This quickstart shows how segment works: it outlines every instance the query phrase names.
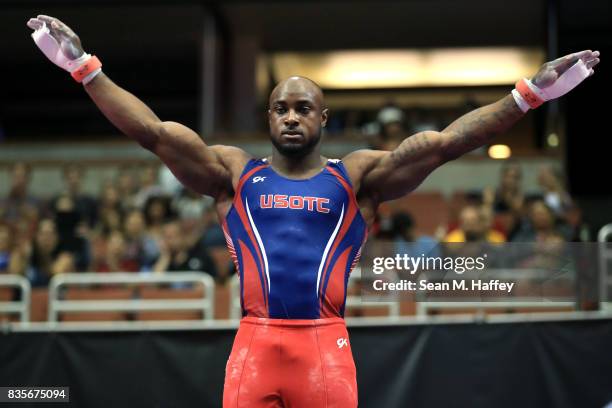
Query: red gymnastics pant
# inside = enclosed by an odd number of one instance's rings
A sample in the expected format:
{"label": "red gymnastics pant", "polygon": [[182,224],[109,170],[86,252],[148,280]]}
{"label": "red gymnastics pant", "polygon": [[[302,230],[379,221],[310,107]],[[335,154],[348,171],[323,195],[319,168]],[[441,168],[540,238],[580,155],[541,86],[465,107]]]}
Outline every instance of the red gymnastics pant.
{"label": "red gymnastics pant", "polygon": [[226,373],[223,400],[223,407],[268,408],[350,408],[357,407],[357,395],[356,372],[345,323],[342,318],[331,318],[311,320],[292,320],[245,317],[241,321],[226,368]]}

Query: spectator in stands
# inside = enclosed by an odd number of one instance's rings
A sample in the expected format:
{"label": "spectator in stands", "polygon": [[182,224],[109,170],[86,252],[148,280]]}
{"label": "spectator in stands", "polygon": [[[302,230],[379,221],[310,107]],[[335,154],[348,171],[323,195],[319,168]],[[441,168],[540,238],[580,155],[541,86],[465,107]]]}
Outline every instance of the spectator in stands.
{"label": "spectator in stands", "polygon": [[162,239],[160,243],[160,256],[154,267],[155,272],[160,273],[174,271],[198,271],[205,272],[215,277],[218,275],[213,261],[203,246],[198,243],[193,237],[183,233],[180,222],[176,221],[166,223],[163,227]]}
{"label": "spectator in stands", "polygon": [[157,196],[162,196],[165,194],[163,188],[159,185],[158,178],[159,166],[155,164],[148,164],[143,167],[140,176],[140,185],[134,200],[135,205],[139,208],[143,208],[150,199]]}
{"label": "spectator in stands", "polygon": [[73,256],[68,251],[63,251],[59,244],[59,239],[55,222],[51,219],[42,219],[39,224],[36,235],[32,246],[26,250],[29,260],[25,273],[33,287],[46,286],[53,275],[61,273],[74,272],[75,268]]}
{"label": "spectator in stands", "polygon": [[206,248],[219,247],[226,247],[226,242],[224,233],[218,221],[216,210],[213,205],[205,211],[203,218],[203,232],[199,243]]}
{"label": "spectator in stands", "polygon": [[16,162],[11,169],[11,180],[12,184],[7,197],[0,201],[0,219],[12,224],[14,224],[21,220],[26,220],[30,223],[35,225],[39,216],[40,203],[33,197],[29,193],[29,188],[31,172],[30,166],[23,162]]}
{"label": "spectator in stands", "polygon": [[121,224],[123,212],[122,210],[121,199],[117,189],[111,182],[106,182],[103,188],[98,207],[98,216],[97,235],[107,236],[112,231],[121,229]]}
{"label": "spectator in stands", "polygon": [[13,241],[11,232],[11,228],[6,224],[0,224],[0,274],[5,273],[14,273],[18,272],[15,268],[16,261],[15,257]]}
{"label": "spectator in stands", "polygon": [[519,164],[513,161],[508,161],[501,167],[499,185],[495,191],[492,199],[488,200],[488,194],[483,194],[483,200],[485,205],[491,205],[494,214],[501,223],[501,227],[509,240],[516,233],[521,219],[524,215],[524,204],[525,198],[522,189],[522,170]]}
{"label": "spectator in stands", "polygon": [[164,224],[174,217],[174,214],[171,207],[171,202],[169,198],[165,196],[161,196],[153,195],[147,199],[144,208],[144,214],[147,226],[147,232],[158,240],[162,234],[162,228]]}
{"label": "spectator in stands", "polygon": [[554,212],[543,199],[537,199],[530,203],[528,217],[522,221],[518,231],[512,239],[516,242],[530,242],[545,241],[549,235],[557,236],[558,235],[563,236],[565,241],[571,239],[571,230],[565,225],[558,222]]}
{"label": "spectator in stands", "polygon": [[63,169],[64,194],[68,195],[74,203],[75,211],[80,215],[80,219],[85,222],[88,227],[92,228],[96,225],[97,219],[97,203],[95,198],[81,191],[83,174],[83,170],[81,166],[74,164],[68,164]]}
{"label": "spectator in stands", "polygon": [[528,256],[523,259],[519,259],[518,267],[528,269],[542,269],[552,271],[556,273],[566,273],[574,270],[574,263],[571,255],[566,252],[566,241],[562,234],[553,231],[541,237],[540,240],[536,242],[533,248],[533,252]]}
{"label": "spectator in stands", "polygon": [[106,242],[104,256],[92,269],[96,272],[139,272],[140,267],[136,259],[130,259],[127,255],[125,238],[121,232],[117,230],[110,233]]}
{"label": "spectator in stands", "polygon": [[538,178],[538,183],[542,189],[544,201],[557,217],[564,219],[567,211],[572,208],[573,202],[569,194],[564,187],[561,175],[550,166],[542,166],[539,171]]}
{"label": "spectator in stands", "polygon": [[28,264],[33,240],[36,235],[38,224],[32,224],[29,220],[21,219],[14,224],[9,226],[11,234],[11,241],[13,250],[11,254],[11,263],[13,263],[12,272],[20,274],[24,274]]}
{"label": "spectator in stands", "polygon": [[224,234],[218,223],[216,211],[213,200],[209,197],[200,195],[188,189],[183,189],[181,194],[173,199],[172,206],[175,209],[184,229],[192,234],[192,239],[199,241],[199,245],[203,245],[204,248],[219,247],[226,248],[226,243]]}
{"label": "spectator in stands", "polygon": [[423,255],[434,257],[440,256],[439,242],[432,237],[423,235],[417,236],[413,217],[408,212],[398,212],[393,215],[392,220],[395,249],[396,254],[405,254],[412,257],[419,257]]}
{"label": "spectator in stands", "polygon": [[451,243],[478,242],[501,243],[505,242],[505,237],[500,233],[491,228],[491,216],[489,212],[481,206],[468,205],[462,209],[459,217],[460,227],[448,233],[444,239],[445,242]]}
{"label": "spectator in stands", "polygon": [[405,116],[403,111],[396,106],[390,104],[380,110],[377,116],[377,121],[380,129],[377,137],[371,142],[372,148],[383,150],[392,150],[396,148],[406,136],[404,126],[404,120]]}
{"label": "spectator in stands", "polygon": [[521,209],[524,201],[524,197],[521,184],[522,180],[522,171],[520,165],[514,161],[509,161],[502,166],[500,174],[500,183],[495,194],[494,209],[496,212],[511,211],[516,211]]}
{"label": "spectator in stands", "polygon": [[101,256],[106,244],[106,241],[112,232],[121,229],[122,221],[122,215],[118,210],[108,208],[101,211],[100,214],[99,222],[95,231],[91,238],[94,261]]}
{"label": "spectator in stands", "polygon": [[121,197],[113,182],[107,181],[103,185],[98,204],[98,222],[94,231],[90,238],[91,256],[92,269],[95,270],[97,266],[105,261],[106,255],[107,240],[114,231],[121,230],[123,215],[123,211]]}
{"label": "spectator in stands", "polygon": [[461,211],[459,217],[459,227],[447,234],[443,240],[445,244],[441,247],[442,256],[461,257],[477,257],[488,256],[486,264],[487,267],[501,267],[505,262],[505,258],[503,248],[498,245],[505,242],[505,236],[492,228],[492,212],[488,207],[481,205],[467,205]]}
{"label": "spectator in stands", "polygon": [[189,189],[184,188],[179,195],[173,198],[172,202],[172,206],[176,211],[179,218],[183,220],[186,219],[202,220],[207,211],[213,206],[214,202],[212,198],[208,196],[202,196]]}
{"label": "spectator in stands", "polygon": [[84,271],[88,269],[90,261],[90,253],[89,242],[87,238],[87,232],[86,223],[82,221],[81,214],[78,210],[72,195],[65,193],[57,198],[53,210],[55,223],[57,230],[59,241],[59,246],[65,251],[71,253],[77,271]]}
{"label": "spectator in stands", "polygon": [[10,230],[8,226],[4,224],[0,224],[0,273],[7,273],[9,268],[11,251],[12,247]]}
{"label": "spectator in stands", "polygon": [[137,207],[136,204],[136,198],[137,188],[133,172],[129,167],[121,167],[119,170],[115,180],[115,185],[121,198],[122,211],[127,211]]}
{"label": "spectator in stands", "polygon": [[125,242],[125,256],[127,260],[137,263],[140,271],[145,272],[151,271],[155,262],[159,256],[159,247],[157,242],[152,236],[147,233],[144,215],[139,209],[134,209],[126,214],[123,227]]}

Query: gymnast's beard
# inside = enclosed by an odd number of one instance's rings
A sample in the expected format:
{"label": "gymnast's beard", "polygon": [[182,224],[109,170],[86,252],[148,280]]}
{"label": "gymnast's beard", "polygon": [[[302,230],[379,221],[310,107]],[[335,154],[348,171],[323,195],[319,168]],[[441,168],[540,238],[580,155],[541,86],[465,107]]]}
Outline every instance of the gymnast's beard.
{"label": "gymnast's beard", "polygon": [[271,136],[271,141],[274,146],[279,153],[286,157],[295,158],[299,158],[304,157],[311,153],[319,143],[321,139],[321,134],[320,132],[304,144],[300,143],[283,143],[275,138]]}

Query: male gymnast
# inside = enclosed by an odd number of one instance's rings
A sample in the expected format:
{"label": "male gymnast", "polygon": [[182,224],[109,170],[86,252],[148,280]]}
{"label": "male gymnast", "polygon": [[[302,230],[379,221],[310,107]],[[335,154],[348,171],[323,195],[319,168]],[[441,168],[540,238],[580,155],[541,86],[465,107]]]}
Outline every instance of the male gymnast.
{"label": "male gymnast", "polygon": [[71,73],[106,117],[121,131],[158,156],[184,185],[198,193],[212,197],[240,278],[240,296],[243,315],[227,365],[223,401],[223,407],[335,407],[344,408],[357,406],[356,371],[343,317],[348,276],[355,265],[379,204],[402,196],[413,190],[437,167],[485,144],[523,117],[526,111],[568,92],[593,73],[593,68],[599,61],[599,52],[587,50],[571,54],[544,64],[531,80],[521,79],[513,91],[499,101],[475,110],[457,119],[442,131],[424,131],[407,138],[393,151],[358,150],[339,160],[328,159],[320,154],[322,128],[326,125],[329,113],[320,86],[307,78],[294,76],[280,82],[270,93],[268,115],[273,154],[261,160],[236,147],[219,145],[209,146],[192,130],[176,122],[162,121],[140,100],[115,84],[102,72],[100,60],[84,52],[79,37],[57,18],[41,15],[28,21],[35,43],[52,62]]}

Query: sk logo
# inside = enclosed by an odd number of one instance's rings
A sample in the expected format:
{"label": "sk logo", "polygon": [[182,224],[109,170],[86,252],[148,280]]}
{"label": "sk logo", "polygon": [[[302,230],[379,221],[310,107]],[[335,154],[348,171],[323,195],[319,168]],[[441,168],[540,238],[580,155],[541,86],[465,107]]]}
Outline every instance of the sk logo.
{"label": "sk logo", "polygon": [[261,177],[263,176],[257,176],[252,179],[252,181],[253,183],[262,182],[264,181],[266,177],[265,176]]}
{"label": "sk logo", "polygon": [[337,341],[338,348],[341,349],[343,347],[348,347],[348,340],[345,338],[338,338]]}

